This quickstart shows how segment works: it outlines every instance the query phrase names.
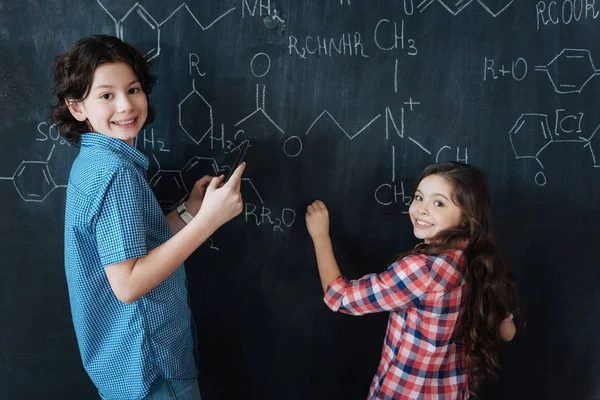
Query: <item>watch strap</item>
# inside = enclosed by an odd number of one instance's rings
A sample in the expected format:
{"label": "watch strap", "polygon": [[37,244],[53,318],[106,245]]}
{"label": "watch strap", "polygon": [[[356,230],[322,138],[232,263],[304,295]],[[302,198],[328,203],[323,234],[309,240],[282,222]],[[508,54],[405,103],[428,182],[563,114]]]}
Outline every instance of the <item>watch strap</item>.
{"label": "watch strap", "polygon": [[192,221],[193,217],[187,210],[185,207],[185,203],[181,203],[177,208],[177,212],[180,218],[187,224],[188,224]]}

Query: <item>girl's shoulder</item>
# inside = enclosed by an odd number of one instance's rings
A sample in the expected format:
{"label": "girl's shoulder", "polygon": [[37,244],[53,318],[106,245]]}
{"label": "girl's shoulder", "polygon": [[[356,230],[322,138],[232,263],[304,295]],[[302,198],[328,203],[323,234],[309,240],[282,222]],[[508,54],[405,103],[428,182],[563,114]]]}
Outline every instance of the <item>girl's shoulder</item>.
{"label": "girl's shoulder", "polygon": [[440,265],[449,264],[459,266],[463,264],[464,258],[464,248],[448,248],[450,249],[445,249],[439,252],[427,252],[421,251],[409,254],[405,254],[397,259],[397,263],[409,263],[420,262],[426,264],[431,267],[435,265]]}

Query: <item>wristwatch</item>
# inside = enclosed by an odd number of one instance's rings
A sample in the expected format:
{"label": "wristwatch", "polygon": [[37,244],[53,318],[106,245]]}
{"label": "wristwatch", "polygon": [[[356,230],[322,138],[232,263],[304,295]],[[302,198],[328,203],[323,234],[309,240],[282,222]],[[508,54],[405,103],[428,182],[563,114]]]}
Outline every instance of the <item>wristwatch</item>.
{"label": "wristwatch", "polygon": [[193,217],[187,210],[185,207],[185,203],[183,203],[177,207],[177,212],[180,218],[187,224],[188,224],[192,221]]}

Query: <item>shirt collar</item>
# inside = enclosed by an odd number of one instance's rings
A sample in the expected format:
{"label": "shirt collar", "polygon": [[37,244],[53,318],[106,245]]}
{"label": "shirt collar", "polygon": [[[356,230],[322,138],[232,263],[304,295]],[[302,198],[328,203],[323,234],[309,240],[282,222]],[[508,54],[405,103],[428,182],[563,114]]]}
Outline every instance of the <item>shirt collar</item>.
{"label": "shirt collar", "polygon": [[[467,239],[463,239],[463,240],[458,241],[457,245],[457,249],[465,251],[468,245],[469,245],[469,241]],[[437,241],[429,242],[431,243],[425,243],[424,241],[419,243],[415,246],[415,248],[424,247],[430,244],[432,245],[437,244]]]}
{"label": "shirt collar", "polygon": [[146,170],[148,169],[149,161],[147,157],[138,150],[122,140],[114,138],[98,133],[86,133],[81,135],[81,146],[98,146],[110,150],[118,154],[124,155],[127,158],[132,160],[137,165]]}

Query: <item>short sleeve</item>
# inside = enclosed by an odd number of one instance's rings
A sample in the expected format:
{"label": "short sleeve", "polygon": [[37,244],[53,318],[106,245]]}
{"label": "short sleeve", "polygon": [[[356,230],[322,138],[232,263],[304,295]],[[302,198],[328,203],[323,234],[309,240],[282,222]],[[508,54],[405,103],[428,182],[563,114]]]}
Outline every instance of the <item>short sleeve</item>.
{"label": "short sleeve", "polygon": [[419,255],[410,255],[392,264],[387,270],[380,274],[369,274],[358,280],[351,280],[341,277],[330,284],[324,298],[325,303],[333,310],[355,315],[404,309],[417,306],[427,293],[431,282],[430,268],[424,256]]}
{"label": "short sleeve", "polygon": [[139,178],[134,172],[122,166],[114,172],[106,187],[103,200],[98,212],[95,235],[101,264],[105,266],[144,256],[148,253],[145,238],[145,230],[143,218],[143,205],[136,194],[140,185]]}

